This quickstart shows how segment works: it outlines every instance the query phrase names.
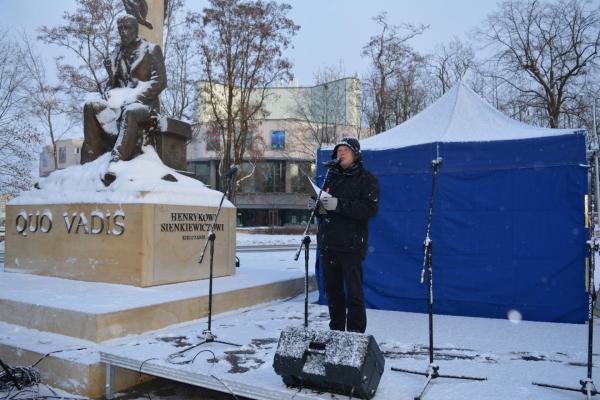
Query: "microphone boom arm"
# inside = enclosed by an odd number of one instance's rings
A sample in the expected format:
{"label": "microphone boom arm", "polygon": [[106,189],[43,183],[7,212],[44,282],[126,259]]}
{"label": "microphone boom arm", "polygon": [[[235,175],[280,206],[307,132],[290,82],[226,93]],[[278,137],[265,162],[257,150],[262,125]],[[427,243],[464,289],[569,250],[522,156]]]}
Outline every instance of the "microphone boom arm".
{"label": "microphone boom arm", "polygon": [[[304,237],[308,236],[308,232],[309,228],[318,208],[318,203],[321,197],[323,191],[323,187],[326,183],[328,179],[331,170],[329,167],[326,174],[323,182],[317,195],[317,200],[316,198],[315,206],[311,213],[304,231],[303,236]],[[303,242],[301,242],[293,260],[297,261],[301,252],[303,246]]]}

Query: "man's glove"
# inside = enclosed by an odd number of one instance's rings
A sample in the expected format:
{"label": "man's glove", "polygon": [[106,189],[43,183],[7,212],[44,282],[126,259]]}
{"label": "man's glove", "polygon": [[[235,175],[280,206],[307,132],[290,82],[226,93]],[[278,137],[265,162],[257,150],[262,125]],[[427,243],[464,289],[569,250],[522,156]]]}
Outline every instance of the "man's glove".
{"label": "man's glove", "polygon": [[337,208],[338,200],[336,197],[325,197],[320,200],[320,202],[325,210],[329,211],[333,211]]}
{"label": "man's glove", "polygon": [[[308,208],[311,212],[314,209],[317,204],[316,200],[314,198],[310,197],[308,201]],[[321,202],[321,201],[318,202],[318,206],[317,213],[320,214],[326,214],[326,211],[323,206]]]}

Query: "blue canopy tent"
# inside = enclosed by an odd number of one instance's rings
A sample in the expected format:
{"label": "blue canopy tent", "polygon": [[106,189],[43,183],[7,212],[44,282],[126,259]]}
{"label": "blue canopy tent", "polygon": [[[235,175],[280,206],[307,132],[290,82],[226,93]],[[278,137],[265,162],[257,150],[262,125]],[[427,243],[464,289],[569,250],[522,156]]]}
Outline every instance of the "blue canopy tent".
{"label": "blue canopy tent", "polygon": [[[369,250],[364,265],[365,300],[369,308],[418,312],[427,312],[427,284],[420,285],[428,207],[432,180],[431,161],[439,156],[443,161],[438,178],[431,232],[433,248],[434,313],[506,319],[510,313],[528,320],[581,323],[587,318],[587,296],[585,290],[585,266],[587,231],[584,226],[584,196],[587,192],[587,175],[584,131],[538,128],[510,119],[489,105],[464,84],[459,83],[424,111],[393,129],[360,141],[365,165],[379,180],[381,193],[379,214],[369,223]],[[318,153],[318,165],[331,158],[331,149],[324,149]],[[326,304],[323,285],[319,285],[321,304]],[[322,166],[318,176],[325,175]]]}

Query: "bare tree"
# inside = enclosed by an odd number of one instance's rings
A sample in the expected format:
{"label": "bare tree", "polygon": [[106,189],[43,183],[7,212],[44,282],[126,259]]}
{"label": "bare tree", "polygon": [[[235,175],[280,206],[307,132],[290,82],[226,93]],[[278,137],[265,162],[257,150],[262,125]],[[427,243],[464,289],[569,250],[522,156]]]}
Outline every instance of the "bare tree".
{"label": "bare tree", "polygon": [[109,56],[111,49],[117,40],[116,19],[123,9],[122,0],[77,0],[77,7],[73,13],[65,12],[63,16],[63,24],[57,27],[42,27],[38,38],[47,44],[53,44],[67,49],[79,64],[71,64],[64,58],[57,58],[57,68],[60,81],[64,83],[74,97],[74,101],[78,106],[82,101],[82,96],[96,92],[104,94],[107,76],[102,61]]}
{"label": "bare tree", "polygon": [[428,92],[426,84],[428,78],[426,73],[427,69],[425,58],[415,53],[406,58],[401,70],[397,71],[390,83],[391,90],[388,98],[389,106],[389,114],[386,120],[386,124],[389,128],[397,125],[407,120],[419,112],[426,106],[428,99]]}
{"label": "bare tree", "polygon": [[363,93],[369,100],[370,107],[367,111],[367,120],[377,134],[390,127],[388,122],[394,108],[394,102],[390,100],[394,95],[394,80],[402,75],[408,60],[414,59],[416,53],[406,42],[425,31],[429,27],[424,25],[415,26],[410,24],[390,25],[387,21],[387,13],[382,13],[373,18],[381,27],[380,33],[371,37],[368,43],[363,47],[362,55],[371,61],[371,68],[369,72],[363,79]]}
{"label": "bare tree", "polygon": [[36,125],[37,129],[43,136],[47,136],[50,140],[52,151],[54,165],[54,169],[58,169],[58,158],[56,145],[56,141],[73,127],[74,123],[73,119],[68,118],[68,111],[67,102],[64,97],[63,93],[64,89],[61,85],[50,85],[47,77],[44,63],[33,47],[29,38],[23,35],[21,50],[19,56],[27,75],[27,79],[24,89],[28,99],[24,103],[31,116],[37,121]]}
{"label": "bare tree", "polygon": [[164,26],[164,54],[166,66],[168,86],[161,94],[161,111],[166,115],[178,119],[193,120],[193,107],[196,95],[196,82],[201,72],[199,57],[195,50],[193,26],[194,18],[188,11],[184,10],[184,0],[171,0],[167,2],[166,16]]}
{"label": "bare tree", "polygon": [[554,128],[561,126],[561,116],[575,111],[569,111],[572,107],[577,108],[577,95],[581,93],[586,76],[597,61],[600,44],[600,12],[590,2],[582,0],[562,0],[552,3],[530,0],[522,1],[510,0],[502,3],[499,10],[488,17],[484,27],[479,32],[480,36],[494,51],[487,74],[499,80],[519,93],[518,101],[527,107],[543,110],[547,118],[547,125]]}
{"label": "bare tree", "polygon": [[[206,80],[201,90],[202,106],[210,114],[209,118],[219,131],[222,143],[222,155],[221,170],[228,170],[233,163],[241,164],[246,153],[247,137],[252,121],[264,114],[264,104],[268,87],[280,81],[291,79],[291,64],[282,54],[291,44],[291,38],[299,28],[287,15],[292,6],[284,3],[266,2],[259,0],[210,0],[210,6],[204,9],[201,17],[198,21],[198,33],[204,73]],[[231,200],[235,198],[235,189],[230,195]],[[223,185],[226,178],[222,175]]]}
{"label": "bare tree", "polygon": [[27,109],[21,105],[28,101],[27,93],[24,89],[27,81],[27,73],[21,62],[21,52],[17,43],[9,38],[6,31],[0,31],[0,52],[3,56],[0,60],[0,195],[14,195],[20,191],[30,189],[33,182],[32,171],[35,153],[40,142],[39,135],[28,122]]}
{"label": "bare tree", "polygon": [[449,88],[462,79],[467,71],[474,66],[475,60],[475,56],[472,47],[455,37],[450,42],[441,44],[436,47],[435,52],[430,59],[429,64],[436,82],[435,89],[435,98],[443,95]]}
{"label": "bare tree", "polygon": [[[348,121],[347,108],[359,107],[351,102],[358,101],[358,80],[350,81],[350,85],[356,81],[356,88],[348,87],[349,83],[344,78],[342,65],[321,68],[313,74],[313,86],[309,87],[298,88],[293,96],[293,105],[289,111],[295,122],[289,132],[294,138],[295,147],[291,150],[301,153],[314,160],[316,152],[324,145],[335,143],[341,133],[337,131],[340,125],[345,126],[353,125],[352,121]],[[359,121],[357,120],[354,128],[358,129]],[[355,97],[352,93],[353,89],[357,92]]]}

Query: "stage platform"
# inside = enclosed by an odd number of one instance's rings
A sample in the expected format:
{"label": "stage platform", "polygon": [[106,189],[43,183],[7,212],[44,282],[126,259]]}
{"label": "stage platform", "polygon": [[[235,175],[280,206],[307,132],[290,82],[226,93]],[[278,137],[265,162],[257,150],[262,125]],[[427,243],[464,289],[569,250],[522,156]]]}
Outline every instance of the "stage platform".
{"label": "stage platform", "polygon": [[[111,341],[103,344],[99,355],[108,367],[108,398],[113,394],[110,377],[119,377],[123,371],[138,372],[204,387],[253,399],[292,399],[296,400],[321,399],[349,399],[345,396],[319,392],[306,388],[299,389],[287,388],[273,370],[272,363],[281,330],[286,326],[303,324],[303,295],[288,301],[280,301],[220,316],[213,321],[213,331],[220,340],[237,343],[240,347],[216,343],[197,345],[201,340],[198,336],[206,326],[205,319],[145,334]],[[577,398],[578,394],[534,386],[533,381],[578,387],[580,379],[586,376],[587,327],[582,325],[535,322],[446,316],[437,316],[433,319],[436,326],[435,348],[436,360],[442,374],[486,377],[487,381],[479,382],[438,378],[430,384],[424,399],[458,400],[468,398],[482,398],[493,400],[542,398],[548,400]],[[368,332],[374,335],[386,359],[385,369],[375,399],[412,399],[422,388],[426,377],[390,371],[391,366],[425,372],[428,365],[428,323],[426,314],[368,310]],[[327,329],[328,317],[327,307],[311,304],[309,308],[310,327]],[[177,352],[183,352],[180,357],[172,358]],[[317,299],[314,292],[310,301]]]}
{"label": "stage platform", "polygon": [[[134,335],[207,317],[208,311],[208,280],[202,280],[143,288],[125,285],[88,282],[19,273],[3,272],[0,268],[0,359],[12,365],[30,365],[51,352],[39,365],[44,382],[70,392],[90,397],[98,397],[104,394],[104,366],[100,364],[99,350],[105,341],[130,335]],[[294,251],[246,252],[238,254],[241,265],[233,276],[217,278],[213,280],[213,316],[300,294],[304,291],[304,261],[293,261]],[[117,387],[123,388],[139,383],[138,373],[122,373]],[[310,268],[310,286],[314,288],[314,269]],[[314,251],[310,258],[314,261]]]}

